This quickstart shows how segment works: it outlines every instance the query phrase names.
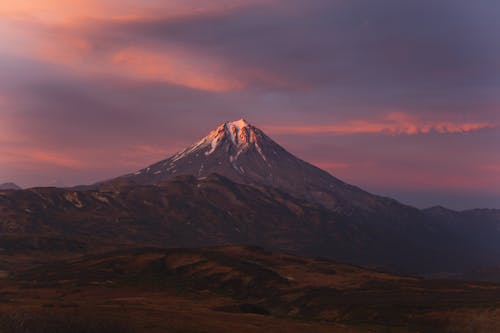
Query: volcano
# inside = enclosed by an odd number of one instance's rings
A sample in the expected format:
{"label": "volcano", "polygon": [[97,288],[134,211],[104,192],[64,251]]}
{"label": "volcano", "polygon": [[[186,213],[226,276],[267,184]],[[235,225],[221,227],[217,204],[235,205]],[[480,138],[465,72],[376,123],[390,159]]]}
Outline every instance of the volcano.
{"label": "volcano", "polygon": [[[498,241],[500,222],[497,211],[452,212],[441,208],[422,210],[370,193],[347,183],[291,154],[256,127],[241,119],[221,124],[199,141],[174,155],[135,172],[89,186],[67,189],[30,189],[22,191],[3,191],[0,195],[0,208],[4,216],[0,231],[13,234],[7,242],[13,246],[55,248],[71,249],[107,247],[112,243],[185,247],[233,244],[257,245],[269,249],[311,256],[318,256],[406,274],[431,274],[450,273],[497,265],[500,252]],[[19,240],[19,235],[41,234],[46,241],[33,244]]]}
{"label": "volcano", "polygon": [[373,212],[394,204],[394,200],[373,195],[355,186],[345,183],[327,172],[297,157],[290,153],[259,129],[243,119],[235,121],[223,123],[199,141],[174,155],[137,171],[112,180],[143,185],[153,185],[180,175],[191,175],[197,177],[205,177],[214,173],[219,174],[235,182],[245,184],[260,184],[279,189],[296,197],[320,204],[334,211],[351,212]]}

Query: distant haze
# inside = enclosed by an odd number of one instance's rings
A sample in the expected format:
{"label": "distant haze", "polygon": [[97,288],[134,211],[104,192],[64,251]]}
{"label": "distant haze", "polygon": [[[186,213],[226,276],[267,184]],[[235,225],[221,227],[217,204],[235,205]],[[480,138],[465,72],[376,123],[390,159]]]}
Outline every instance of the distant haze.
{"label": "distant haze", "polygon": [[297,0],[200,1],[70,0],[61,2],[42,0],[33,2],[3,1],[0,5],[0,183],[13,182],[23,187],[90,183],[134,171],[168,156],[200,139],[222,122],[245,117],[293,154],[330,172],[338,178],[379,194],[392,196],[406,203],[422,207],[438,204],[457,209],[477,207],[500,207],[500,146],[500,2],[488,0],[399,1]]}

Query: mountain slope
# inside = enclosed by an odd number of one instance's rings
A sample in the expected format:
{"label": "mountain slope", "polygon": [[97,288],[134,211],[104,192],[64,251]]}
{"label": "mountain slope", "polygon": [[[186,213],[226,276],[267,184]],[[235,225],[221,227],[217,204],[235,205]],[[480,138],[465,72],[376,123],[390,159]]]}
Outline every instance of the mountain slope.
{"label": "mountain slope", "polygon": [[356,187],[343,182],[326,172],[296,157],[288,152],[259,129],[253,126],[241,118],[240,120],[222,124],[197,143],[170,157],[133,173],[118,178],[112,181],[146,185],[153,184],[180,175],[186,174],[201,177],[214,173],[220,174],[238,183],[251,184],[261,184],[277,188],[297,197],[321,204],[330,209],[346,212],[376,211],[385,210],[390,206],[401,206],[393,200],[373,195]]}
{"label": "mountain slope", "polygon": [[371,194],[341,181],[324,171],[293,156],[252,125],[241,120],[223,124],[197,143],[171,157],[136,172],[91,186],[73,189],[38,188],[21,191],[0,191],[0,248],[11,252],[28,248],[32,250],[79,251],[93,250],[97,247],[114,248],[129,245],[196,246],[230,244],[250,244],[306,255],[312,255],[405,273],[422,274],[464,271],[499,264],[500,248],[498,241],[500,234],[498,213],[486,211],[455,212],[440,208],[422,211],[390,199]]}
{"label": "mountain slope", "polygon": [[115,185],[107,190],[95,191],[78,191],[54,188],[37,188],[19,191],[0,191],[0,241],[4,254],[29,251],[94,251],[100,248],[119,248],[125,246],[150,245],[191,247],[228,244],[249,244],[306,255],[318,256],[383,269],[412,274],[457,271],[475,267],[483,255],[475,250],[475,244],[446,226],[425,221],[421,212],[412,210],[398,221],[374,216],[367,220],[328,210],[321,205],[298,199],[274,188],[261,185],[247,185],[235,183],[224,177],[215,174],[205,177],[182,176],[154,185]]}
{"label": "mountain slope", "polygon": [[19,190],[22,188],[20,187],[14,183],[9,182],[7,183],[0,184],[0,190]]}
{"label": "mountain slope", "polygon": [[[453,231],[461,237],[467,239],[473,244],[476,251],[482,253],[483,262],[487,262],[496,265],[500,265],[500,244],[498,240],[500,239],[500,210],[496,209],[476,209],[461,211],[456,211],[440,207],[433,207],[423,211],[428,221],[435,225],[441,225]],[[488,269],[490,267],[481,267]],[[489,279],[486,275],[484,278]]]}
{"label": "mountain slope", "polygon": [[[479,237],[471,237],[469,233],[474,226],[470,224],[460,227],[435,217],[436,215],[400,203],[395,200],[371,194],[359,188],[343,182],[326,172],[292,155],[257,128],[242,119],[222,124],[197,143],[166,159],[135,172],[101,184],[100,188],[109,188],[125,184],[156,184],[180,174],[185,174],[203,177],[211,173],[220,174],[238,183],[263,185],[276,188],[299,199],[318,204],[339,214],[349,221],[350,227],[357,228],[360,235],[371,234],[370,239],[379,241],[378,245],[369,242],[372,253],[385,256],[384,261],[395,263],[390,257],[399,256],[399,265],[405,258],[400,252],[407,248],[412,248],[411,253],[419,248],[421,253],[414,253],[411,260],[424,259],[423,253],[430,253],[428,258],[443,258],[441,269],[445,270],[453,262],[457,264],[462,259],[464,263],[477,260],[476,265],[496,263],[495,257],[499,249],[495,242],[490,242],[491,246],[484,247]],[[356,239],[358,248],[362,248],[361,236]],[[488,227],[480,223],[478,229],[482,230]],[[319,254],[328,256],[333,255],[326,251]],[[422,268],[426,265],[421,262],[415,265]],[[379,262],[379,259],[372,258],[372,262]],[[492,233],[493,237],[498,236],[498,232]],[[392,248],[392,253],[387,253],[388,248]],[[356,260],[354,255],[347,260]],[[485,255],[484,263],[480,258]],[[466,247],[469,251],[461,251]],[[383,251],[376,251],[377,247]]]}

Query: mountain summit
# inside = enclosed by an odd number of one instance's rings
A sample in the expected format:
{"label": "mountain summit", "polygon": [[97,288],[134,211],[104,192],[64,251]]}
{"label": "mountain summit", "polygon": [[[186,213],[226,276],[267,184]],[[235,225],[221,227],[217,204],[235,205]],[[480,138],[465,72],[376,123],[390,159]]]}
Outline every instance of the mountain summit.
{"label": "mountain summit", "polygon": [[132,173],[118,178],[113,181],[124,181],[128,183],[147,185],[156,184],[179,175],[192,175],[196,177],[204,177],[214,173],[222,175],[238,183],[264,185],[279,189],[296,197],[320,204],[337,211],[355,210],[359,211],[372,210],[387,205],[387,199],[370,194],[354,186],[345,183],[326,172],[294,156],[270,138],[262,131],[245,120],[241,119],[235,121],[227,122],[220,125],[201,140],[168,158]]}
{"label": "mountain summit", "polygon": [[286,153],[286,151],[268,137],[260,130],[243,119],[235,121],[223,123],[198,142],[168,158],[129,175],[124,176],[139,183],[153,184],[179,174],[189,174],[201,177],[213,173],[219,173],[237,181],[272,183],[273,175],[273,166],[276,167],[279,153]]}

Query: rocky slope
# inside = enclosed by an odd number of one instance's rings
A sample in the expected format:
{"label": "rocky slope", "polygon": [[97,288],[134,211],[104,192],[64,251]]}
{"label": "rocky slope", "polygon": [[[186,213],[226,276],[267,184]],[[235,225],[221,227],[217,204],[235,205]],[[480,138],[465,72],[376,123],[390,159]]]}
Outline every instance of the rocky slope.
{"label": "rocky slope", "polygon": [[[198,142],[172,156],[133,173],[112,180],[112,182],[127,183],[146,185],[155,184],[179,175],[192,175],[196,177],[202,177],[214,173],[222,175],[236,182],[246,184],[260,184],[276,188],[296,197],[321,204],[332,210],[341,211],[348,214],[355,212],[362,213],[382,212],[391,209],[408,209],[394,200],[373,195],[355,186],[345,183],[326,172],[296,157],[275,142],[262,131],[244,120],[223,123]],[[101,186],[110,182],[103,182]]]}
{"label": "rocky slope", "polygon": [[307,255],[320,256],[404,273],[421,274],[454,273],[498,265],[500,256],[500,214],[492,209],[457,212],[438,207],[422,211],[390,199],[371,194],[344,182],[289,153],[258,129],[242,120],[222,124],[199,142],[173,156],[133,173],[89,186],[71,189],[37,188],[20,191],[0,191],[0,239],[2,251],[18,251],[23,249],[74,252],[133,245],[155,244],[165,246],[193,246],[231,244],[250,244]]}
{"label": "rocky slope", "polygon": [[461,270],[474,267],[480,262],[484,253],[476,250],[478,245],[450,226],[426,220],[424,213],[414,209],[409,210],[398,221],[376,216],[366,219],[330,210],[321,205],[296,198],[272,187],[239,184],[214,173],[206,177],[182,176],[153,185],[120,185],[115,183],[106,189],[82,191],[53,188],[37,188],[20,191],[0,191],[0,239],[4,253],[17,253],[24,251],[38,251],[91,252],[101,248],[116,248],[133,245],[148,245],[192,247],[227,244],[250,244],[307,255],[319,256],[382,269],[414,274]]}

